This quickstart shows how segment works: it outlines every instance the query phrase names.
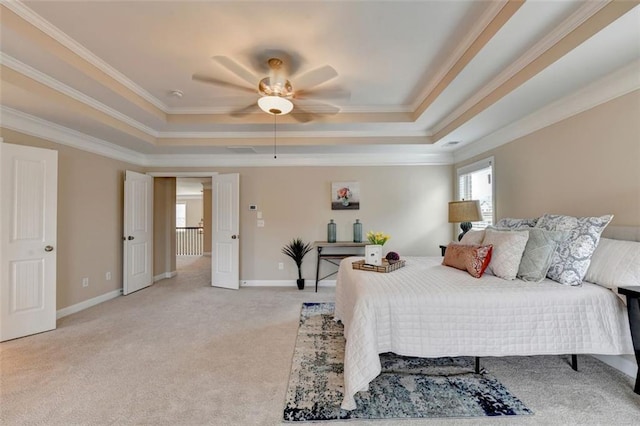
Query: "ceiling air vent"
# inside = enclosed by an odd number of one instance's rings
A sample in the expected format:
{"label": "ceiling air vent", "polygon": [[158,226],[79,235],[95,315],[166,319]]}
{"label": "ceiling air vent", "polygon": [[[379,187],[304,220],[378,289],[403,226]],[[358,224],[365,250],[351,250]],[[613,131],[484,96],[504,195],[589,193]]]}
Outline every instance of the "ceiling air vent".
{"label": "ceiling air vent", "polygon": [[248,154],[255,153],[257,152],[254,148],[253,146],[227,146],[226,148],[231,151],[238,154]]}

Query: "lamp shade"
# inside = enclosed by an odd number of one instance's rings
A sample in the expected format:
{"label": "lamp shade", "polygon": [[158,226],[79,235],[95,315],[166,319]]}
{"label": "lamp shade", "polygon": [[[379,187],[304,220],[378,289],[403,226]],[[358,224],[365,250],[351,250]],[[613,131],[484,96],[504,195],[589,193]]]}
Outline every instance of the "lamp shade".
{"label": "lamp shade", "polygon": [[461,201],[455,201],[449,202],[449,214],[448,219],[449,223],[473,222],[483,220],[479,200],[463,200]]}
{"label": "lamp shade", "polygon": [[258,101],[258,105],[264,112],[275,115],[283,115],[289,113],[293,108],[293,103],[289,100],[283,97],[277,96],[262,96]]}

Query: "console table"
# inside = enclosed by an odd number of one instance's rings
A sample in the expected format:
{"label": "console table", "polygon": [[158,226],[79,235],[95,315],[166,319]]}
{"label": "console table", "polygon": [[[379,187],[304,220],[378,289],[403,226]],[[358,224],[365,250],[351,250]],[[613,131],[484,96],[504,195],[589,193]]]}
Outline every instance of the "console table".
{"label": "console table", "polygon": [[[339,266],[339,261],[347,257],[354,256],[359,256],[363,255],[362,248],[370,243],[366,242],[357,243],[353,242],[340,242],[330,243],[326,241],[317,241],[313,243],[317,250],[317,261],[316,272],[315,293],[318,289],[318,282],[331,276],[336,274],[337,271],[331,273],[321,278],[319,276],[320,263],[323,260],[334,265]],[[341,252],[339,253],[322,253],[324,248],[339,248]]]}
{"label": "console table", "polygon": [[640,394],[640,286],[631,286],[627,287],[618,287],[618,293],[625,295],[627,298],[627,308],[633,345],[635,353],[636,361],[638,365],[638,369],[634,391],[635,393]]}

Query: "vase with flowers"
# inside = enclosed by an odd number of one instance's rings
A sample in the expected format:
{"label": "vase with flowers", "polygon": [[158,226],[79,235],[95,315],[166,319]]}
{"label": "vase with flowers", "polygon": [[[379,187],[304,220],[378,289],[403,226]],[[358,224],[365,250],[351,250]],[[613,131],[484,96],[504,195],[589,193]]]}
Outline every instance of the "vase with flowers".
{"label": "vase with flowers", "polygon": [[369,231],[366,236],[368,240],[371,244],[365,246],[365,264],[380,266],[382,263],[382,246],[389,240],[390,236],[382,232]]}

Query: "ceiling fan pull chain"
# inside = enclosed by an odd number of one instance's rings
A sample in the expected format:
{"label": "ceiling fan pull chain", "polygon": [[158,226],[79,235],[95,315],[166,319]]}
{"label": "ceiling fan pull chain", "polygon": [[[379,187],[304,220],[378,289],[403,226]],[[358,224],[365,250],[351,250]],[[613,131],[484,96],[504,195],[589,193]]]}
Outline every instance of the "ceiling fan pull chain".
{"label": "ceiling fan pull chain", "polygon": [[277,157],[276,150],[276,124],[277,114],[273,114],[274,118],[274,159],[278,158]]}

